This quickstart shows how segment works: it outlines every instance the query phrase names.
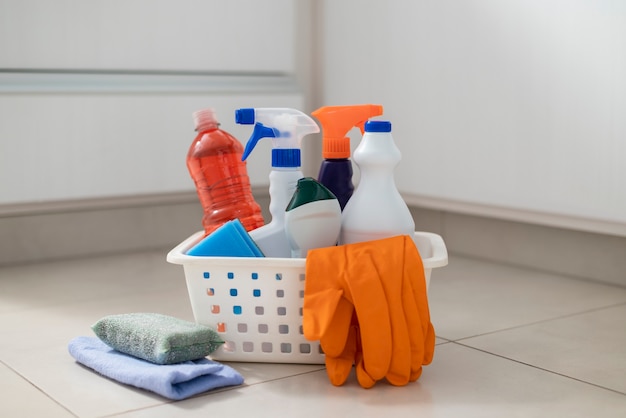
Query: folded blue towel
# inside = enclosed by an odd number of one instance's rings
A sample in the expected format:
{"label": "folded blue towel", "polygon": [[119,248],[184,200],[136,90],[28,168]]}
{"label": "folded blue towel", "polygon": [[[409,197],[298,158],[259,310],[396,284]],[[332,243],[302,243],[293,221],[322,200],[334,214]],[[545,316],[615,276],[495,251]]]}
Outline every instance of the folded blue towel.
{"label": "folded blue towel", "polygon": [[97,338],[93,337],[77,337],[70,341],[68,348],[71,355],[80,363],[92,369],[105,376],[122,383],[151,391],[170,399],[179,400],[220,387],[239,385],[243,383],[243,378],[237,371],[226,365],[205,358],[198,360],[166,365],[158,365],[124,354],[113,349]]}

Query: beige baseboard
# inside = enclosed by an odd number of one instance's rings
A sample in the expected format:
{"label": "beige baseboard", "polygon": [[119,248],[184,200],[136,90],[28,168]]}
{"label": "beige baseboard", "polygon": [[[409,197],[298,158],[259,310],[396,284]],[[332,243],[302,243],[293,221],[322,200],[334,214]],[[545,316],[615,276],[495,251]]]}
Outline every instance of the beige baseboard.
{"label": "beige baseboard", "polygon": [[417,229],[429,230],[441,234],[450,253],[551,272],[588,280],[593,280],[626,287],[626,237],[587,232],[465,214],[413,207],[411,209]]}
{"label": "beige baseboard", "polygon": [[[52,202],[5,207],[0,209],[0,265],[27,263],[94,255],[120,253],[156,249],[172,248],[193,233],[201,230],[202,211],[195,192],[162,195],[126,197],[68,202]],[[264,187],[260,193],[253,191],[256,199],[262,207],[270,206],[266,191]]]}
{"label": "beige baseboard", "polygon": [[[158,249],[166,251],[200,229],[201,209],[194,193],[109,199],[96,201],[47,203],[0,209],[0,265],[18,264],[96,255]],[[455,254],[562,274],[578,278],[626,286],[626,237],[584,232],[413,206],[411,210],[418,230],[434,232],[443,236],[452,261]],[[255,199],[266,209],[269,203],[266,189],[254,190]],[[269,219],[269,214],[264,212],[265,219]]]}

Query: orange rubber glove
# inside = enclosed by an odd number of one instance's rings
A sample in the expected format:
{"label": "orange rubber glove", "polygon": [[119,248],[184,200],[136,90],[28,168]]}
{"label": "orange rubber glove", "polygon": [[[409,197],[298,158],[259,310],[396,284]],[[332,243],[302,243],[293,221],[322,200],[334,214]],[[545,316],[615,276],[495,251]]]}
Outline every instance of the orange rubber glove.
{"label": "orange rubber glove", "polygon": [[[430,363],[434,349],[435,337],[429,314],[424,272],[421,258],[411,238],[406,236],[372,242],[376,247],[374,262],[380,280],[383,287],[390,311],[392,338],[392,355],[388,371],[385,377],[389,383],[400,386],[417,379],[421,374],[422,364]],[[367,373],[369,367],[366,361],[362,366],[357,361],[357,377],[362,387],[371,387],[374,383],[375,378]]]}
{"label": "orange rubber glove", "polygon": [[[347,379],[357,358],[361,357],[360,352],[361,350],[358,341],[358,324],[356,320],[348,326],[348,332],[345,345],[340,352],[336,355],[325,354],[326,371],[330,381],[333,385],[338,386],[342,385]],[[320,341],[323,349],[326,341],[329,342],[329,336],[323,336]]]}
{"label": "orange rubber glove", "polygon": [[[312,340],[319,339],[326,356],[327,372],[332,383],[336,385],[343,384],[348,377],[352,364],[356,364],[357,378],[361,386],[368,388],[384,377],[393,385],[403,385],[420,377],[422,364],[430,364],[434,350],[435,333],[430,320],[423,268],[420,256],[411,238],[406,235],[387,239],[314,250],[308,253],[303,314],[303,325],[305,337]],[[353,311],[357,315],[358,321],[353,320]]]}
{"label": "orange rubber glove", "polygon": [[332,383],[336,385],[344,384],[357,354],[358,329],[352,321],[353,311],[355,306],[359,321],[360,330],[363,362],[368,365],[367,374],[375,380],[383,378],[388,370],[392,352],[392,343],[389,311],[382,287],[371,258],[368,254],[375,248],[365,245],[354,244],[347,246],[329,247],[315,250],[307,255],[305,290],[303,313],[303,329],[305,337],[310,340],[319,340],[326,356],[327,372]]}

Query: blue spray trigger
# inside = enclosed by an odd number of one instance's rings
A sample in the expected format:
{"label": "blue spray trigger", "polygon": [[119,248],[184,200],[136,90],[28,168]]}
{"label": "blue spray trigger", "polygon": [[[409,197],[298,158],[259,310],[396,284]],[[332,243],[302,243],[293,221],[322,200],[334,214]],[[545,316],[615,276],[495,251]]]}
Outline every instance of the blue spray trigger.
{"label": "blue spray trigger", "polygon": [[242,124],[249,125],[255,123],[255,108],[242,108],[235,111],[235,120],[237,124]]}
{"label": "blue spray trigger", "polygon": [[[251,136],[246,144],[242,157],[242,161],[245,161],[246,159],[255,147],[259,140],[266,137],[272,138],[276,138],[276,132],[274,129],[267,127],[260,123],[256,123],[253,132]],[[247,110],[245,109],[238,109],[241,110]],[[255,110],[251,109],[253,111]]]}

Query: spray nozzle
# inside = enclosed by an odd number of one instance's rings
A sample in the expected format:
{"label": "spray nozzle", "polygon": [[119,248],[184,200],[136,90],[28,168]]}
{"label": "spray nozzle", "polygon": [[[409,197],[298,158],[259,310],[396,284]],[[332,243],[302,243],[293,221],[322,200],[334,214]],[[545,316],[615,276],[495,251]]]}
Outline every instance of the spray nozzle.
{"label": "spray nozzle", "polygon": [[254,130],[246,146],[242,159],[245,160],[261,138],[272,138],[272,166],[285,168],[294,167],[300,167],[301,163],[300,152],[301,139],[306,135],[319,132],[319,127],[314,120],[302,112],[292,108],[244,108],[235,110],[235,119],[237,124],[255,124]]}
{"label": "spray nozzle", "polygon": [[350,154],[350,139],[345,135],[354,127],[359,127],[362,135],[364,132],[364,126],[368,119],[372,117],[382,115],[383,109],[382,105],[365,104],[361,105],[333,106],[322,107],[311,113],[318,119],[323,129],[323,158],[349,158]]}
{"label": "spray nozzle", "polygon": [[240,108],[242,109],[237,109],[235,112],[235,119],[237,124],[254,124],[255,122],[255,115],[254,108]]}

